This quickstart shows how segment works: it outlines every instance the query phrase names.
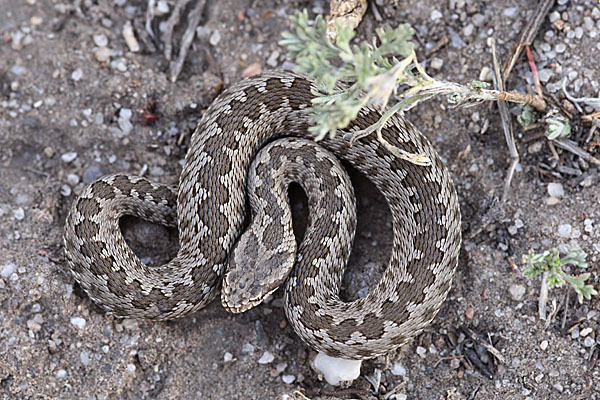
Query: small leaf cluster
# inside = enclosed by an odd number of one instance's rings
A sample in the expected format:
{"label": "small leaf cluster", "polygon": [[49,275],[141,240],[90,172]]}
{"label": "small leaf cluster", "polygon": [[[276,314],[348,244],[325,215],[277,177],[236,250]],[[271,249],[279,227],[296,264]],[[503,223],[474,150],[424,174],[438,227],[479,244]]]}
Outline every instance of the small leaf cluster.
{"label": "small leaf cluster", "polygon": [[522,261],[529,266],[523,270],[524,275],[529,278],[535,277],[542,273],[548,272],[546,279],[546,283],[549,288],[559,287],[568,282],[577,293],[579,302],[582,303],[584,298],[589,300],[591,296],[598,294],[592,285],[586,285],[585,282],[590,277],[590,273],[584,273],[577,276],[573,276],[564,272],[562,268],[564,265],[571,264],[583,268],[587,268],[586,257],[586,253],[578,248],[572,248],[568,250],[566,256],[561,258],[559,250],[555,248],[540,253],[536,253],[531,249],[528,254],[522,256]]}
{"label": "small leaf cluster", "polygon": [[[320,15],[316,17],[313,25],[309,24],[307,11],[290,15],[290,32],[284,32],[283,39],[279,43],[287,48],[289,57],[295,59],[298,65],[297,71],[311,75],[319,91],[310,109],[311,115],[311,131],[316,134],[317,140],[324,138],[328,133],[332,138],[337,129],[345,128],[369,100],[377,100],[384,108],[396,84],[396,75],[386,80],[386,73],[392,69],[392,63],[398,62],[392,57],[399,56],[407,57],[413,53],[413,45],[410,40],[414,32],[409,25],[403,24],[394,29],[386,27],[376,29],[378,47],[364,42],[357,45],[351,43],[355,36],[353,28],[337,23],[337,36],[333,44],[327,39],[326,24]],[[373,92],[373,85],[377,85],[377,90]]]}

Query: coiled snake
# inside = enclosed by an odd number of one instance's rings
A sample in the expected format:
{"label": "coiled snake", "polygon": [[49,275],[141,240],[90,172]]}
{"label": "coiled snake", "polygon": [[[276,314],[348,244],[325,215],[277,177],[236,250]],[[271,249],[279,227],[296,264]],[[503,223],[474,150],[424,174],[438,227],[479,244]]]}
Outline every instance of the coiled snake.
{"label": "coiled snake", "polygon": [[[389,352],[420,332],[436,315],[449,290],[457,262],[460,243],[460,213],[455,190],[445,166],[426,138],[402,116],[393,116],[382,130],[383,139],[398,150],[427,156],[432,165],[422,167],[397,156],[372,135],[350,144],[345,135],[368,127],[379,120],[380,112],[365,106],[346,130],[319,143],[323,149],[305,139],[274,139],[290,136],[309,138],[306,109],[310,104],[315,88],[309,79],[291,72],[271,72],[239,82],[223,92],[207,110],[192,137],[177,189],[125,174],[108,175],[88,185],[72,205],[65,225],[64,242],[67,262],[75,278],[94,302],[115,315],[161,320],[179,317],[203,307],[219,293],[225,275],[222,304],[231,311],[244,311],[285,281],[285,311],[290,323],[301,338],[317,350],[345,359],[366,359]],[[338,296],[344,267],[353,241],[355,223],[352,189],[346,188],[348,178],[330,152],[354,166],[374,183],[386,199],[393,218],[393,247],[389,264],[375,288],[367,296],[351,302],[342,302]],[[127,245],[120,232],[118,222],[121,215],[133,215],[157,223],[178,227],[180,246],[177,256],[166,265],[152,268],[144,265]],[[310,214],[307,231],[298,249],[290,231],[286,189],[290,180],[298,181],[308,193]],[[245,223],[247,184],[255,215],[252,230],[239,239]],[[271,189],[265,185],[272,179],[284,178]],[[245,275],[254,261],[258,270]],[[272,272],[279,266],[288,266],[284,272]],[[224,274],[229,261],[233,270]],[[251,174],[246,174],[255,155]]]}

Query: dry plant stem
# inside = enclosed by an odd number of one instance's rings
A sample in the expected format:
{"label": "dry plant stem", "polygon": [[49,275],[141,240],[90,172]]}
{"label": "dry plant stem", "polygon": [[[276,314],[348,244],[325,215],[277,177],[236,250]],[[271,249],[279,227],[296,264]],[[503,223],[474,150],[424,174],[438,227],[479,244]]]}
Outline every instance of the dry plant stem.
{"label": "dry plant stem", "polygon": [[[515,143],[511,121],[507,106],[505,101],[498,101],[498,105],[506,141],[512,161],[511,162],[505,182],[502,198],[502,203],[506,202],[510,188],[511,183],[517,166],[519,162],[519,155]],[[492,49],[492,55],[495,78],[498,90],[504,91],[504,83],[500,72],[500,68],[496,53],[495,39],[490,39],[490,45]]]}
{"label": "dry plant stem", "polygon": [[552,143],[556,146],[568,151],[579,156],[585,160],[593,163],[596,165],[600,165],[600,160],[589,154],[589,153],[582,149],[571,141],[567,140],[552,140]]}
{"label": "dry plant stem", "polygon": [[505,81],[508,80],[509,76],[521,53],[525,45],[531,45],[537,33],[547,14],[554,4],[555,0],[541,0],[538,5],[531,19],[527,23],[520,35],[517,43],[513,46],[511,55],[507,60],[502,71],[502,75]]}
{"label": "dry plant stem", "polygon": [[167,25],[164,33],[163,40],[164,45],[165,43],[164,55],[166,60],[169,61],[171,60],[173,43],[172,42],[172,35],[175,27],[179,22],[181,13],[186,7],[190,0],[178,0],[168,20],[167,21]]}
{"label": "dry plant stem", "polygon": [[586,115],[582,116],[581,119],[587,122],[593,122],[595,118],[596,119],[600,119],[600,111]]}
{"label": "dry plant stem", "polygon": [[535,86],[539,97],[543,102],[543,97],[542,93],[541,84],[539,77],[538,71],[536,66],[535,61],[531,52],[529,45],[525,45],[526,53],[529,65],[532,72],[533,77]]}
{"label": "dry plant stem", "polygon": [[148,0],[148,2],[146,10],[145,29],[148,34],[153,40],[154,38],[154,33],[151,26],[152,22],[154,18],[154,9],[156,0]]}
{"label": "dry plant stem", "polygon": [[546,320],[546,304],[548,297],[548,287],[546,283],[547,276],[549,275],[547,271],[543,273],[540,292],[538,300],[538,315],[541,320]]}
{"label": "dry plant stem", "polygon": [[207,0],[198,0],[193,10],[188,14],[188,24],[186,30],[183,35],[180,44],[180,48],[177,60],[170,64],[170,81],[175,82],[182,69],[186,57],[194,37],[196,29],[200,22],[206,1]]}

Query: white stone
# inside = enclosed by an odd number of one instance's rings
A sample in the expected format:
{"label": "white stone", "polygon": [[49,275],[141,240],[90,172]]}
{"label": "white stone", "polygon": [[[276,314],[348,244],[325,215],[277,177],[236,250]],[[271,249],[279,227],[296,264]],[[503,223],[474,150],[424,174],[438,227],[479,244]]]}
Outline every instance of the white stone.
{"label": "white stone", "polygon": [[77,156],[77,153],[75,152],[68,152],[63,154],[62,153],[61,160],[64,162],[69,163],[73,161]]}
{"label": "white stone", "polygon": [[267,364],[271,363],[274,359],[274,358],[273,354],[267,351],[266,350],[258,361],[259,364]]}
{"label": "white stone", "polygon": [[327,382],[332,385],[338,385],[344,381],[351,381],[357,378],[360,374],[360,368],[362,361],[358,360],[349,360],[331,357],[323,353],[319,353],[313,361],[312,365],[314,369],[323,374]]}
{"label": "white stone", "polygon": [[100,33],[93,36],[94,43],[99,47],[105,47],[108,45],[108,41],[107,36],[102,33]]}
{"label": "white stone", "polygon": [[79,68],[78,68],[72,72],[71,77],[74,81],[78,81],[81,79],[83,75],[83,71]]}
{"label": "white stone", "polygon": [[11,276],[16,270],[16,265],[11,263],[12,264],[7,264],[3,266],[0,272],[0,276],[5,279]]}
{"label": "white stone", "polygon": [[78,317],[72,317],[70,321],[72,325],[76,326],[77,328],[81,329],[85,328],[86,324],[86,320],[84,318]]}
{"label": "white stone", "polygon": [[571,235],[572,230],[572,226],[569,224],[562,224],[558,226],[558,232],[559,236],[565,238],[569,238]]}
{"label": "white stone", "polygon": [[555,197],[559,198],[564,197],[565,192],[563,187],[561,183],[556,182],[552,182],[548,184],[547,189],[549,195]]}

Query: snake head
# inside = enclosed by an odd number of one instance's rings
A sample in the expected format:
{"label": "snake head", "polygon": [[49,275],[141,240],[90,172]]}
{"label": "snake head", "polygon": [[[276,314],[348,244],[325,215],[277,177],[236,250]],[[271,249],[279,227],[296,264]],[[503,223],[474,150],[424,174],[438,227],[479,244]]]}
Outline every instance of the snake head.
{"label": "snake head", "polygon": [[285,240],[280,240],[277,247],[269,249],[259,239],[260,234],[255,233],[252,226],[242,235],[230,254],[228,266],[225,273],[221,295],[222,306],[228,311],[234,313],[240,313],[248,310],[259,304],[282,284],[289,274],[294,264],[296,251],[296,242],[293,235]]}

